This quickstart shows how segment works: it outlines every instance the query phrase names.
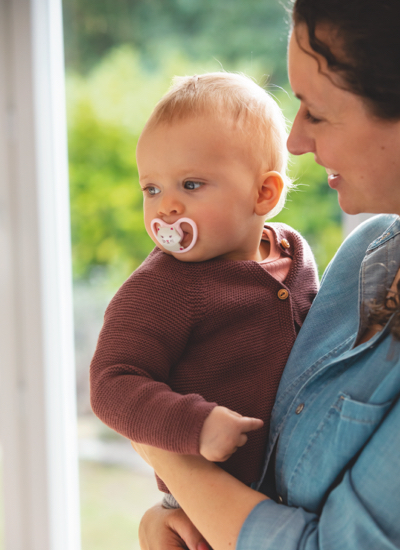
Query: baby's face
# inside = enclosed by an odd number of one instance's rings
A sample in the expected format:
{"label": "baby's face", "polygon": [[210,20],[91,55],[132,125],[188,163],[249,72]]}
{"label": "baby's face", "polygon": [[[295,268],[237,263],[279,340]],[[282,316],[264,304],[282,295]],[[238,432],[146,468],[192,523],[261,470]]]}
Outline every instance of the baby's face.
{"label": "baby's face", "polygon": [[[151,230],[151,221],[158,217],[169,225],[184,217],[192,219],[198,226],[198,241],[188,253],[179,254],[168,252],[181,261],[202,261],[217,257],[240,260],[249,259],[249,249],[254,246],[254,231],[259,225],[259,217],[255,213],[255,205],[257,201],[259,180],[259,168],[243,133],[234,129],[233,125],[210,116],[201,116],[174,122],[170,124],[164,123],[145,129],[140,138],[137,149],[137,160],[140,182],[144,195],[144,218],[147,231],[155,243],[160,247]],[[192,240],[192,227],[183,221],[184,238],[181,244],[186,248]]]}

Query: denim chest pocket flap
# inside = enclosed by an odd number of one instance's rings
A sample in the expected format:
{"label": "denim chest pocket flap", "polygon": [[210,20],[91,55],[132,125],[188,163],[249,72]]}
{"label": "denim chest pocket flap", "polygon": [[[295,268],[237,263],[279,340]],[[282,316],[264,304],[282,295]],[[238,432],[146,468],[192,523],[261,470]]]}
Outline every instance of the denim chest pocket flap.
{"label": "denim chest pocket flap", "polygon": [[[307,509],[318,513],[318,506],[324,499],[324,494],[335,484],[338,477],[367,442],[374,432],[392,405],[393,400],[380,404],[360,403],[341,391],[305,447],[292,473],[288,486],[288,504],[297,506],[300,498],[303,503],[305,498],[308,502]],[[315,483],[311,482],[315,478]]]}
{"label": "denim chest pocket flap", "polygon": [[364,403],[353,399],[349,396],[343,393],[339,399],[340,416],[336,431],[335,444],[336,450],[339,459],[342,458],[342,467],[348,461],[352,459],[366,443],[382,420],[392,404],[393,400],[380,404]]}
{"label": "denim chest pocket flap", "polygon": [[393,400],[388,401],[382,404],[373,404],[360,402],[353,399],[349,396],[345,394],[341,394],[340,399],[342,401],[341,412],[341,418],[344,420],[351,421],[357,423],[368,424],[375,425],[380,422],[392,404]]}

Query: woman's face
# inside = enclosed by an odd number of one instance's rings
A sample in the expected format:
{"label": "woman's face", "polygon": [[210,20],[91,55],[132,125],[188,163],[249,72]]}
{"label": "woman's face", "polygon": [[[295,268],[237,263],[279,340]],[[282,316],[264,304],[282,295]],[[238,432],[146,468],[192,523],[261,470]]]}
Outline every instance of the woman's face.
{"label": "woman's face", "polygon": [[298,25],[292,34],[289,44],[288,62],[289,78],[294,94],[299,98],[301,103],[287,143],[289,151],[297,156],[312,151],[316,162],[326,168],[330,187],[337,190],[340,207],[348,214],[366,213],[393,213],[400,214],[400,121],[390,122],[373,116],[367,108],[362,98],[337,86],[338,76],[327,69],[326,60],[312,50],[309,44],[306,26]]}

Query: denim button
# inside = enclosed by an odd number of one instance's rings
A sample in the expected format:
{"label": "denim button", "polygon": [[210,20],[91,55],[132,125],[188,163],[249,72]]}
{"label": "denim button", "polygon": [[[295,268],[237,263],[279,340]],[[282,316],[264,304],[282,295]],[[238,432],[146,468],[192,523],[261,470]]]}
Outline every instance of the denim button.
{"label": "denim button", "polygon": [[300,414],[303,411],[304,407],[304,403],[302,403],[298,405],[295,411],[296,414]]}

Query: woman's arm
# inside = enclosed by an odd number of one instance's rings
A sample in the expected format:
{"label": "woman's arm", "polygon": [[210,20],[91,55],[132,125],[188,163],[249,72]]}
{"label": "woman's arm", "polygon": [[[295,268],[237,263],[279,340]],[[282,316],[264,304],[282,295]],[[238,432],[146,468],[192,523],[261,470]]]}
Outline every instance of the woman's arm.
{"label": "woman's arm", "polygon": [[399,398],[384,420],[369,440],[356,460],[329,494],[319,514],[308,512],[303,508],[280,505],[247,487],[213,464],[200,457],[176,455],[150,447],[139,449],[167,484],[187,515],[215,550],[255,550],[260,547],[270,550],[320,550],[325,547],[333,550],[400,549],[400,478],[399,474],[400,456],[400,402]]}
{"label": "woman's arm", "polygon": [[246,518],[256,505],[268,498],[264,495],[251,489],[214,464],[198,456],[179,455],[149,446],[139,445],[135,443],[134,447],[164,481],[189,518],[203,535],[214,550],[231,550],[235,547],[240,530]]}

